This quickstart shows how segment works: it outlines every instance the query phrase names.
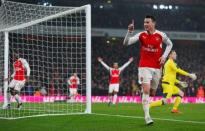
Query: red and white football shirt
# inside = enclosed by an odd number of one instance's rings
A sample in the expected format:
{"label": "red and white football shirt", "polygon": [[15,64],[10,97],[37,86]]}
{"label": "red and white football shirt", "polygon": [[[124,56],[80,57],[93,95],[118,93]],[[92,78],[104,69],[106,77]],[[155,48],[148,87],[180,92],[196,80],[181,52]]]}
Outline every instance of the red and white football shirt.
{"label": "red and white football shirt", "polygon": [[21,58],[20,58],[16,60],[13,65],[14,69],[14,74],[12,75],[14,80],[22,81],[26,79],[25,74],[26,71],[28,77],[29,75],[30,77],[30,69],[29,65],[25,59]]}
{"label": "red and white football shirt", "polygon": [[80,83],[79,80],[80,79],[76,76],[71,76],[68,81],[69,87],[70,88],[77,88]]}

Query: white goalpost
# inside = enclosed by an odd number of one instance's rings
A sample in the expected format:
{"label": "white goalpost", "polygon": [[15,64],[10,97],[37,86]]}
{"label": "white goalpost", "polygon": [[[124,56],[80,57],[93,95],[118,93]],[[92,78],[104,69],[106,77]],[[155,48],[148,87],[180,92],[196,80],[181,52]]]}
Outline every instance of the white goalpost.
{"label": "white goalpost", "polygon": [[[0,10],[0,89],[0,118],[7,119],[15,119],[27,117],[31,117],[49,115],[58,115],[91,113],[91,6],[87,5],[79,7],[65,7],[45,6],[20,3],[8,1],[3,1]],[[30,75],[25,85],[21,90],[19,95],[22,102],[22,107],[20,110],[14,96],[9,93],[10,89],[9,84],[13,78],[11,74],[15,71],[13,65],[15,61],[14,55],[18,54],[19,58],[23,58],[29,63],[30,69]],[[77,87],[77,95],[74,96],[74,101],[70,101],[70,94],[68,80],[75,72],[79,78],[80,82]],[[4,110],[3,106],[9,102],[11,107]],[[12,96],[8,100],[8,95]]]}

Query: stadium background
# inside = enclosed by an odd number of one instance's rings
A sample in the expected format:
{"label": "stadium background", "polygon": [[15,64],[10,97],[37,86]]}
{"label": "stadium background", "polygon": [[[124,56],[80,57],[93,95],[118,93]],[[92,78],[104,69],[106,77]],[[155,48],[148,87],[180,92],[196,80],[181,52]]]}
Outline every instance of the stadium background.
{"label": "stadium background", "polygon": [[[97,61],[97,57],[99,56],[103,57],[105,62],[111,66],[113,62],[117,61],[121,65],[128,60],[130,56],[134,56],[135,60],[122,74],[122,76],[119,95],[124,96],[134,95],[139,95],[137,86],[132,86],[132,82],[137,85],[137,69],[136,64],[138,63],[139,55],[139,46],[135,45],[127,47],[122,45],[123,39],[127,30],[127,26],[133,18],[135,21],[135,26],[137,31],[143,30],[143,19],[145,14],[152,14],[156,16],[157,20],[157,29],[164,31],[169,35],[174,44],[174,48],[178,54],[178,65],[188,71],[195,72],[198,77],[197,81],[191,82],[191,80],[184,77],[179,78],[189,81],[189,86],[185,91],[185,96],[196,96],[199,88],[204,92],[205,82],[205,32],[205,27],[204,23],[205,19],[205,7],[205,0],[154,0],[156,1],[148,0],[83,0],[12,0],[12,1],[43,5],[48,6],[79,6],[87,4],[92,4],[92,95],[98,96],[100,95],[104,96],[107,95],[109,74]],[[143,113],[141,108],[141,104],[119,104],[115,106],[108,107],[107,104],[95,104],[92,105],[92,109],[93,114],[89,115],[84,115],[45,117],[29,118],[11,121],[5,120],[0,120],[0,130],[31,130],[50,130],[105,131],[144,130],[168,130],[172,131],[175,130],[185,131],[192,130],[204,130],[204,104],[182,104],[180,107],[184,114],[182,115],[174,115],[170,114],[171,105],[165,106],[151,111],[153,117],[156,123],[153,127],[145,127],[144,122]],[[51,75],[53,76],[53,82],[43,86],[47,90],[52,90],[49,95],[57,95],[64,92],[59,92],[58,87],[62,86],[67,89],[66,81],[67,77],[65,77],[59,81],[58,71],[55,70]],[[37,89],[31,86],[35,83],[28,82],[23,93],[31,93],[28,95],[33,95]],[[161,86],[156,95],[161,96]],[[63,83],[62,80],[66,84],[60,85],[57,83]]]}
{"label": "stadium background", "polygon": [[[150,0],[145,1],[141,0],[99,0],[95,1],[91,0],[77,0],[73,1],[67,0],[12,0],[12,1],[43,5],[48,6],[79,6],[91,3],[92,7],[92,95],[98,96],[101,95],[107,95],[109,74],[97,61],[98,56],[102,57],[107,64],[111,66],[113,62],[117,62],[121,65],[129,59],[129,57],[134,56],[135,60],[122,74],[119,95],[128,96],[134,96],[139,95],[139,87],[137,84],[137,65],[139,57],[139,48],[138,44],[128,47],[121,45],[126,32],[127,26],[133,18],[135,21],[135,27],[137,31],[143,30],[143,19],[146,14],[151,14],[157,17],[157,29],[165,31],[174,43],[173,49],[177,51],[178,55],[178,65],[185,70],[196,73],[198,77],[197,81],[191,82],[188,78],[180,77],[182,79],[189,81],[189,88],[185,88],[185,96],[197,96],[198,89],[204,89],[205,85],[205,52],[204,54],[205,46],[205,25],[204,23],[205,19],[205,9],[204,10],[205,1],[201,0],[159,0],[154,1]],[[53,93],[52,95],[63,93],[58,91],[59,86],[66,88],[66,80],[66,76],[63,76],[63,80],[59,79],[58,71],[56,69],[52,75],[54,83],[50,83],[42,86],[45,87],[48,92]],[[30,82],[25,89],[25,93],[30,93],[29,95],[35,94],[36,89],[31,85],[34,84]],[[161,96],[161,87],[159,87],[156,95]],[[62,85],[58,85],[58,83],[65,83]]]}

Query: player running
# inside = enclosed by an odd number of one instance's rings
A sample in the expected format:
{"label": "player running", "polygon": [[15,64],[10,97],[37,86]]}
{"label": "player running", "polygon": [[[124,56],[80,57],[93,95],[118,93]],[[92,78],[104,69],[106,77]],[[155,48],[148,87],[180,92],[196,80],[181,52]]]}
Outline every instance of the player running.
{"label": "player running", "polygon": [[176,84],[178,84],[182,86],[184,88],[185,88],[189,85],[186,82],[180,81],[176,79],[176,75],[178,74],[190,77],[191,79],[196,80],[196,75],[191,73],[187,73],[187,72],[183,70],[178,67],[177,66],[176,62],[177,56],[176,52],[174,50],[170,52],[169,59],[168,59],[164,66],[162,82],[163,94],[164,94],[162,99],[157,101],[152,102],[150,105],[150,107],[154,107],[164,105],[166,104],[168,99],[172,97],[172,95],[176,95],[177,96],[175,100],[173,108],[171,112],[174,113],[180,113],[180,110],[179,112],[178,107],[181,102],[182,97],[184,96],[184,92],[178,88]]}
{"label": "player running", "polygon": [[[128,31],[125,37],[123,45],[130,45],[136,43],[138,40],[140,43],[140,59],[138,69],[138,80],[141,85],[143,93],[142,96],[142,103],[145,117],[145,121],[147,125],[153,124],[153,121],[150,116],[149,111],[149,100],[150,88],[151,88],[156,91],[157,88],[161,77],[161,67],[164,63],[166,59],[166,58],[171,50],[173,45],[169,38],[168,38],[166,34],[160,31],[155,28],[156,23],[156,19],[152,16],[151,15],[147,15],[144,19],[144,27],[145,31],[140,32],[135,35],[131,37],[132,34],[134,30],[134,20],[128,27]],[[163,54],[162,44],[164,43],[166,44],[166,48]]]}
{"label": "player running", "polygon": [[[109,89],[108,93],[109,97],[109,103],[108,105],[110,106],[112,102],[112,104],[116,104],[117,98],[117,94],[119,91],[120,75],[123,70],[133,61],[133,57],[130,58],[128,62],[126,62],[123,66],[119,67],[118,68],[118,63],[113,63],[113,68],[109,67],[108,65],[103,62],[102,58],[99,57],[98,60],[110,73]],[[112,99],[112,95],[113,97],[113,102]]]}

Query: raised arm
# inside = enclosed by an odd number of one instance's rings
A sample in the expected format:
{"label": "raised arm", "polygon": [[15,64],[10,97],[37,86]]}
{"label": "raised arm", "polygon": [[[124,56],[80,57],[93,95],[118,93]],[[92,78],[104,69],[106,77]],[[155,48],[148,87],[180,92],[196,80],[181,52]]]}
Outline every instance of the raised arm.
{"label": "raised arm", "polygon": [[139,39],[139,33],[133,36],[132,35],[134,31],[134,20],[132,20],[132,23],[128,25],[128,30],[123,42],[123,45],[130,45],[136,43]]}
{"label": "raised arm", "polygon": [[139,40],[139,33],[133,36],[131,35],[133,34],[129,33],[129,31],[128,31],[124,39],[123,44],[124,45],[131,45],[135,43]]}
{"label": "raised arm", "polygon": [[128,62],[127,62],[122,66],[118,69],[121,71],[123,70],[133,61],[133,57],[131,57]]}
{"label": "raised arm", "polygon": [[105,63],[103,61],[101,57],[98,57],[98,61],[108,70],[110,70],[110,67]]}

